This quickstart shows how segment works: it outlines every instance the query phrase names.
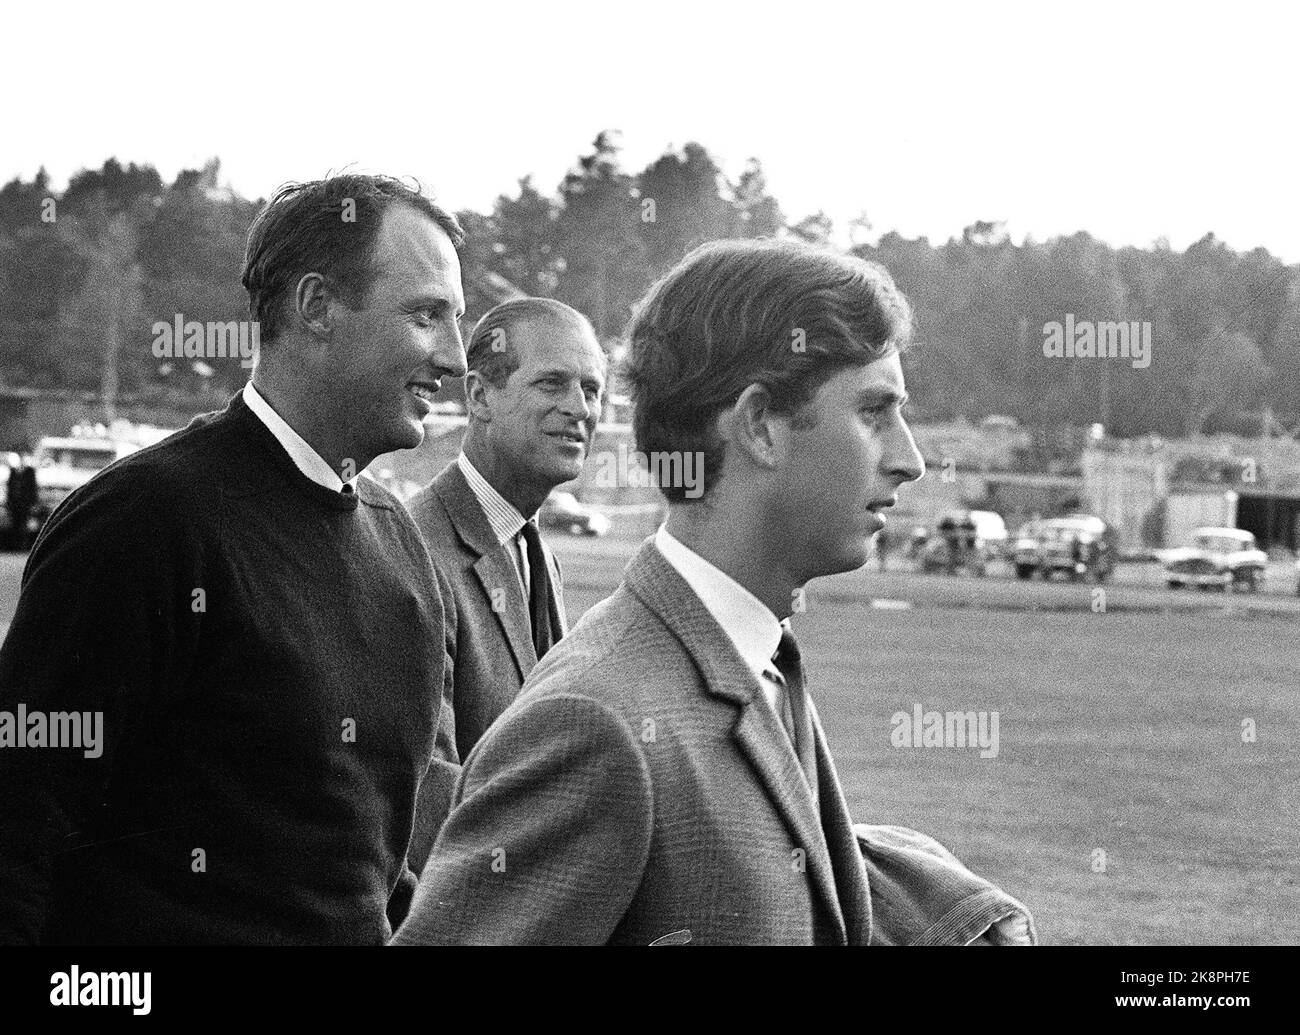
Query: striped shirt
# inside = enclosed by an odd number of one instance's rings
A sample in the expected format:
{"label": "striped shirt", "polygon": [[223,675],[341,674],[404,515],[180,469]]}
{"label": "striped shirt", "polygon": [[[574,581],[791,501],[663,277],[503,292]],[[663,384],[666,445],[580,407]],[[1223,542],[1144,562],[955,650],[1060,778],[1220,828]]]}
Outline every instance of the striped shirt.
{"label": "striped shirt", "polygon": [[475,467],[462,450],[456,461],[480,505],[499,544],[504,545],[513,540],[515,545],[512,555],[515,559],[523,587],[525,599],[528,599],[531,585],[526,546],[520,534],[526,519]]}

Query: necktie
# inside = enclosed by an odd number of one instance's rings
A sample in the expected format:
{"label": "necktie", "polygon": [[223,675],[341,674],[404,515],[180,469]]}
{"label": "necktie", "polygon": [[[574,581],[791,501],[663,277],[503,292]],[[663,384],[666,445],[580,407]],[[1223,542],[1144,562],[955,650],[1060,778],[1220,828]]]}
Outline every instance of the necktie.
{"label": "necktie", "polygon": [[792,734],[796,753],[812,793],[814,802],[818,800],[818,782],[814,739],[804,682],[804,676],[799,649],[791,632],[783,627],[778,649],[773,657],[773,662],[785,685],[794,727]]}
{"label": "necktie", "polygon": [[529,599],[532,634],[537,658],[540,660],[559,638],[552,621],[553,598],[547,565],[537,526],[531,521],[526,521],[521,531],[525,542],[529,573],[530,592]]}

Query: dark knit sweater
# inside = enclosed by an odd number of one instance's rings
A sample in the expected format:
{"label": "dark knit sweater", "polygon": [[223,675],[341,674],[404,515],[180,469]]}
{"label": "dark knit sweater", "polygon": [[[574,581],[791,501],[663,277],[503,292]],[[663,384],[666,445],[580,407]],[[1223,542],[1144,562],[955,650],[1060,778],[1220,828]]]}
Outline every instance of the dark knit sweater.
{"label": "dark knit sweater", "polygon": [[418,782],[430,761],[444,672],[443,610],[431,562],[416,528],[400,503],[365,477],[352,497],[321,487],[305,476],[238,395],[223,412],[199,417],[181,432],[112,466],[68,498],[50,519],[27,563],[18,609],[0,655],[0,710],[104,712],[101,758],[70,748],[0,747],[0,940],[91,943],[383,943],[391,932],[385,908],[394,892],[410,894],[404,864]]}

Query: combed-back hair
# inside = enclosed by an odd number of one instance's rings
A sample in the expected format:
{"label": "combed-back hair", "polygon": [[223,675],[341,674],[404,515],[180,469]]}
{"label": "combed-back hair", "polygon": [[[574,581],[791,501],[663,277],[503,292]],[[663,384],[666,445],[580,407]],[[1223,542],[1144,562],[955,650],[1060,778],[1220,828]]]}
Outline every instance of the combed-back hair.
{"label": "combed-back hair", "polygon": [[496,388],[503,387],[512,373],[521,366],[521,359],[513,344],[512,330],[521,324],[538,321],[570,322],[590,326],[589,321],[577,310],[560,301],[545,297],[525,297],[506,301],[489,310],[476,324],[467,346],[467,369],[478,373],[486,382]]}
{"label": "combed-back hair", "polygon": [[305,273],[319,272],[349,307],[360,307],[376,274],[371,259],[385,212],[393,205],[405,204],[428,216],[445,232],[458,249],[464,241],[464,232],[455,216],[412,187],[395,178],[381,175],[343,174],[328,179],[283,185],[257,216],[249,232],[241,281],[248,293],[250,313],[259,323],[261,344],[274,341],[285,325],[297,285]]}

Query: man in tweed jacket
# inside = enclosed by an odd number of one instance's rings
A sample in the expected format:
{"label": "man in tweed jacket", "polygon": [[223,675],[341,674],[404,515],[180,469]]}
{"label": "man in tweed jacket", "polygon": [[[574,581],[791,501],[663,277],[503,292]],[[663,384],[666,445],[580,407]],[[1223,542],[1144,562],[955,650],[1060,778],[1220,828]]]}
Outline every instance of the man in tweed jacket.
{"label": "man in tweed jacket", "polygon": [[704,494],[691,499],[680,484],[659,484],[670,504],[667,524],[638,550],[615,594],[591,610],[530,675],[521,695],[474,747],[397,943],[867,944],[871,937],[870,895],[861,853],[815,708],[804,692],[802,670],[787,622],[807,580],[860,567],[900,484],[921,477],[925,467],[899,410],[906,399],[898,351],[906,342],[911,313],[885,271],[868,263],[790,242],[721,242],[697,249],[653,288],[632,319],[627,375],[635,401],[637,446],[647,454],[695,452],[704,460]]}
{"label": "man in tweed jacket", "polygon": [[545,629],[535,630],[530,600],[535,574],[529,565],[526,526],[554,488],[579,476],[595,435],[608,362],[589,322],[573,308],[548,298],[520,298],[499,305],[481,317],[467,348],[466,396],[469,418],[461,454],[407,504],[438,571],[446,577],[453,598],[445,620],[451,662],[442,720],[454,729],[454,754],[442,739],[421,785],[409,855],[412,870],[419,872],[447,813],[460,762],[518,693],[536,661],[567,630],[561,573],[553,553],[535,536],[547,570]]}

